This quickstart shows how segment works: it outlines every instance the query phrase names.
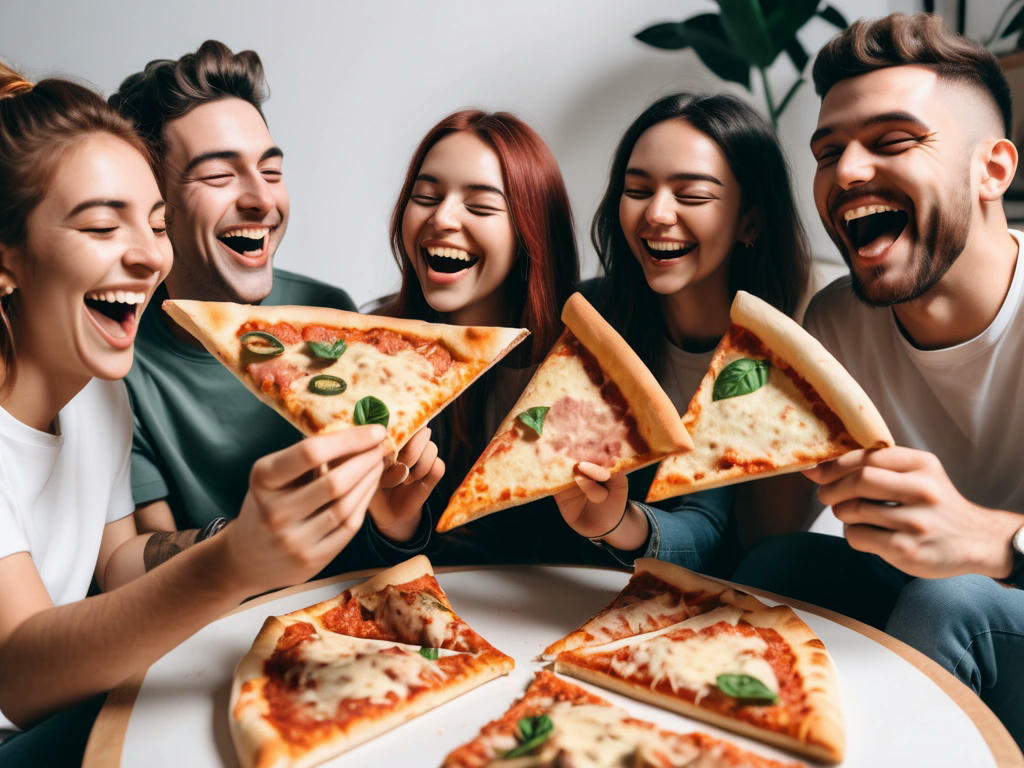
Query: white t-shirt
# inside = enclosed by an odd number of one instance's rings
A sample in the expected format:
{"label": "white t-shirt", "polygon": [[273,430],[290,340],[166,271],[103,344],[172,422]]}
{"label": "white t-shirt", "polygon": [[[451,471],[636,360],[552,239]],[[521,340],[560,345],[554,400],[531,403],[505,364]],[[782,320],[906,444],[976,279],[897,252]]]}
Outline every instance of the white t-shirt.
{"label": "white t-shirt", "polygon": [[[963,343],[933,351],[915,348],[900,332],[891,308],[870,308],[858,300],[851,291],[849,275],[837,280],[817,294],[806,312],[805,327],[829,349],[863,387],[887,423],[898,445],[930,451],[938,456],[958,491],[970,501],[989,507],[1024,512],[1024,462],[1021,457],[1024,414],[1024,269],[1020,249],[1013,278],[1003,305],[990,325],[975,337]],[[1021,248],[1024,234],[1010,230]]]}
{"label": "white t-shirt", "polygon": [[[0,407],[0,558],[24,551],[28,551],[55,606],[83,599],[89,589],[105,525],[133,513],[129,471],[132,425],[126,389],[122,381],[110,382],[94,379],[58,413],[58,435],[34,430]],[[0,730],[13,727],[0,713]],[[0,589],[12,589],[14,585],[0,585]]]}

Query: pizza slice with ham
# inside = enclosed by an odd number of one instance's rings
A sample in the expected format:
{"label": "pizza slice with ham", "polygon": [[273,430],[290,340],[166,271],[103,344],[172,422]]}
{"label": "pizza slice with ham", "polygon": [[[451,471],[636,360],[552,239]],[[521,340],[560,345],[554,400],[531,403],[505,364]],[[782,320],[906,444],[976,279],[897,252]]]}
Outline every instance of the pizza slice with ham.
{"label": "pizza slice with ham", "polygon": [[314,766],[500,675],[506,674],[515,666],[512,658],[494,648],[454,612],[426,557],[418,556],[385,571],[327,601],[281,616],[267,618],[252,647],[235,670],[229,708],[229,724],[239,760],[244,768],[296,768]]}
{"label": "pizza slice with ham", "polygon": [[632,768],[666,768],[670,766],[690,766],[694,768],[796,768],[803,763],[783,762],[756,754],[726,741],[699,732],[681,733],[660,728],[653,723],[633,717],[622,709],[547,670],[540,670],[524,694],[500,717],[484,726],[476,738],[449,753],[441,768],[470,768],[584,766],[628,766]]}
{"label": "pizza slice with ham", "polygon": [[788,605],[768,606],[745,592],[670,564],[640,558],[630,582],[610,604],[576,630],[545,649],[545,657],[555,659],[554,671],[566,674],[826,763],[841,762],[845,748],[845,732],[835,667],[822,641]]}
{"label": "pizza slice with ham", "polygon": [[525,329],[449,325],[355,313],[327,308],[295,306],[263,306],[218,302],[166,300],[162,308],[246,385],[252,392],[306,435],[332,432],[355,424],[380,423],[387,427],[391,458],[417,431],[529,334]]}
{"label": "pizza slice with ham", "polygon": [[578,292],[568,299],[561,314],[566,329],[542,362],[491,441],[452,496],[436,527],[440,533],[497,511],[547,496],[573,486],[575,464],[585,460],[608,468],[613,474],[633,470],[656,462],[668,454],[688,449],[692,443],[672,402],[637,355],[620,336]]}
{"label": "pizza slice with ham", "polygon": [[892,446],[893,439],[879,412],[858,383],[826,349],[796,322],[761,299],[740,290],[731,306],[731,327],[717,347],[708,371],[682,419],[693,440],[693,450],[668,457],[660,465],[648,492],[647,501],[656,501],[700,490],[803,469],[858,448]]}

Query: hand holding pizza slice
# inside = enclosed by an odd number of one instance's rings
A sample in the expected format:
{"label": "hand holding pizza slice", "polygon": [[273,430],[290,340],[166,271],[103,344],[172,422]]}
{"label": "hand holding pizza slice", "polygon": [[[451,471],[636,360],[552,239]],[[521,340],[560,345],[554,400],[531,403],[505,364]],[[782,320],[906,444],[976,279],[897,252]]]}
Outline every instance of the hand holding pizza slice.
{"label": "hand holding pizza slice", "polygon": [[655,501],[750,479],[801,470],[859,448],[891,446],[894,440],[878,411],[858,383],[824,347],[791,318],[755,296],[739,290],[731,308],[731,327],[716,349],[708,371],[682,419],[693,440],[694,450],[668,457],[659,466],[646,500]]}

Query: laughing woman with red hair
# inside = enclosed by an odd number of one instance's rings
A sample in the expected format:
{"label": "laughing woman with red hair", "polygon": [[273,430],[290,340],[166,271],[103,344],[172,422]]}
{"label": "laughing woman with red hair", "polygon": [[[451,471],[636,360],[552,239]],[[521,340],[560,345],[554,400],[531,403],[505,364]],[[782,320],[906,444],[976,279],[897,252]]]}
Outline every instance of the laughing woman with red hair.
{"label": "laughing woman with red hair", "polygon": [[[447,470],[427,505],[436,514],[465,474],[562,330],[560,310],[578,280],[579,266],[568,196],[555,158],[536,132],[510,113],[463,110],[447,116],[430,129],[415,151],[391,218],[391,247],[403,275],[399,293],[380,311],[391,315],[462,325],[494,325],[529,328],[531,335],[441,414],[432,428]],[[435,560],[446,562],[495,561],[535,561],[552,557],[567,558],[558,542],[576,543],[549,499],[505,515],[486,518],[436,540],[430,550]]]}

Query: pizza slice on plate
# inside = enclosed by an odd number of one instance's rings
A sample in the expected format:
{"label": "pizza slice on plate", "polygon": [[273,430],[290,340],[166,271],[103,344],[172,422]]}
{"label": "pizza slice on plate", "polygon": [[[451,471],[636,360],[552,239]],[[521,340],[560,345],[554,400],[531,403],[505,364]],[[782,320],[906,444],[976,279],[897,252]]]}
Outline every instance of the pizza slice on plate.
{"label": "pizza slice on plate", "polygon": [[380,423],[387,427],[393,456],[415,433],[528,334],[525,329],[448,325],[362,314],[326,308],[291,306],[262,306],[217,302],[166,300],[162,308],[261,399],[306,435],[332,432],[355,424]]}
{"label": "pizza slice on plate", "polygon": [[500,717],[484,726],[477,738],[455,749],[444,759],[443,768],[534,768],[561,766],[628,766],[632,768],[665,768],[669,766],[691,766],[695,768],[796,768],[800,763],[782,762],[755,754],[728,742],[699,732],[681,733],[662,729],[652,723],[632,717],[625,711],[546,670],[540,670],[523,696]]}
{"label": "pizza slice on plate", "polygon": [[893,439],[880,414],[858,383],[826,349],[796,322],[761,299],[740,290],[731,306],[731,327],[716,350],[707,373],[683,418],[694,444],[694,450],[667,458],[658,468],[646,500],[654,501],[758,477],[800,470],[861,447],[869,448],[893,445]]}
{"label": "pizza slice on plate", "polygon": [[381,573],[327,601],[281,616],[267,618],[251,649],[236,667],[230,699],[229,724],[239,759],[244,768],[294,768],[314,766],[510,670],[515,661],[494,648],[455,614],[426,557],[418,556]]}
{"label": "pizza slice on plate", "polygon": [[440,533],[502,509],[535,500],[573,486],[573,467],[582,460],[605,466],[613,473],[626,472],[654,463],[666,455],[689,448],[692,443],[672,403],[641,359],[578,292],[568,299],[561,314],[566,329],[537,370],[513,408],[452,497],[436,528]]}
{"label": "pizza slice on plate", "polygon": [[[636,574],[619,596],[583,626],[546,650],[545,655],[555,657],[555,670],[656,705],[825,762],[836,763],[843,759],[845,736],[836,671],[824,644],[788,605],[769,607],[750,595],[665,562],[654,568],[648,560],[638,560]],[[668,576],[661,588],[651,579]]]}

